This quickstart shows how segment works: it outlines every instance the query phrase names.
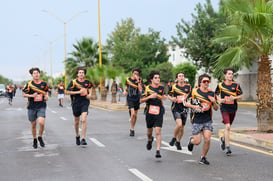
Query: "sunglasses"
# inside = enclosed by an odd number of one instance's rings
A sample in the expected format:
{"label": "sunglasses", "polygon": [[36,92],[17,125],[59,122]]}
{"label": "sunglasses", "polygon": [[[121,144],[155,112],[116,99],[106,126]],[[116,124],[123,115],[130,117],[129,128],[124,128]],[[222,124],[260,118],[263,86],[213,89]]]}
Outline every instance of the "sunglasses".
{"label": "sunglasses", "polygon": [[210,81],[208,80],[203,80],[202,83],[210,83]]}

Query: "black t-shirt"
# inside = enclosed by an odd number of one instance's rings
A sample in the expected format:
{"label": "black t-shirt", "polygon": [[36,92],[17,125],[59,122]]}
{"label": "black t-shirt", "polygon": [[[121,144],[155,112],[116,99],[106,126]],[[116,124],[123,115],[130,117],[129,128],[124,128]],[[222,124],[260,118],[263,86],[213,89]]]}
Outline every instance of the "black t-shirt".
{"label": "black t-shirt", "polygon": [[64,85],[58,85],[57,88],[58,94],[64,94]]}
{"label": "black t-shirt", "polygon": [[84,88],[87,91],[83,94],[79,94],[71,95],[72,103],[73,104],[81,105],[86,104],[90,105],[88,104],[90,103],[89,99],[86,98],[86,96],[88,93],[88,88],[89,90],[92,86],[91,82],[89,80],[85,79],[82,81],[77,80],[79,79],[73,79],[69,84],[67,88],[68,91],[78,91]]}
{"label": "black t-shirt", "polygon": [[39,95],[34,98],[28,98],[28,109],[33,109],[46,108],[46,101],[44,99],[44,95],[45,97],[47,90],[48,92],[48,86],[46,82],[41,80],[39,84],[34,83],[34,81],[29,81],[25,86],[23,90],[24,93],[29,94],[34,94],[35,92]]}
{"label": "black t-shirt", "polygon": [[[224,82],[217,84],[217,86],[215,92],[215,94],[220,95],[221,99],[223,99],[227,100],[228,97],[232,95],[233,96],[237,96],[242,94],[242,90],[239,84],[235,82],[233,82],[229,85]],[[234,112],[238,109],[237,100],[234,100],[230,102],[227,101],[221,104],[221,111],[228,112]]]}
{"label": "black t-shirt", "polygon": [[199,105],[202,107],[202,111],[201,112],[197,112],[194,110],[192,110],[191,114],[191,118],[193,123],[198,123],[198,124],[207,122],[212,121],[212,104],[210,100],[209,101],[209,96],[214,97],[215,99],[215,94],[212,90],[208,89],[208,91],[204,92],[199,88],[194,88],[188,96],[187,99],[191,101],[191,104],[195,105]]}
{"label": "black t-shirt", "polygon": [[185,107],[183,103],[186,99],[188,95],[191,91],[191,87],[190,84],[185,84],[182,86],[177,85],[179,84],[173,84],[171,88],[170,86],[168,93],[169,95],[177,98],[177,102],[172,102],[172,110],[175,111],[182,112],[187,110],[188,108]]}
{"label": "black t-shirt", "polygon": [[146,103],[146,108],[148,112],[147,111],[148,115],[152,109],[157,110],[155,109],[159,108],[159,114],[164,114],[164,109],[162,99],[165,93],[164,86],[160,84],[156,87],[154,87],[151,85],[146,86],[145,89],[144,94],[141,96],[146,97],[147,97],[154,93],[157,93],[157,98],[153,98],[148,100]]}
{"label": "black t-shirt", "polygon": [[133,77],[129,77],[126,79],[127,91],[128,92],[127,99],[130,101],[139,101],[141,94],[141,93],[138,88],[138,84],[140,83],[141,85],[141,77],[139,82],[135,79]]}

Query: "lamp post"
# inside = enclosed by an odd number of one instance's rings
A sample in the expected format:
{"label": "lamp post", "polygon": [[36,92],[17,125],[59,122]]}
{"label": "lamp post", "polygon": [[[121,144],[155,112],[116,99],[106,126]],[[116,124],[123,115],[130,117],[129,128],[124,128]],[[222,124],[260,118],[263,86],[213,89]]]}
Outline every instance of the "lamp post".
{"label": "lamp post", "polygon": [[46,13],[47,13],[56,19],[63,24],[64,24],[64,76],[65,78],[64,82],[64,86],[67,87],[66,74],[66,25],[70,22],[75,18],[81,14],[88,12],[87,10],[83,11],[81,11],[77,13],[70,18],[66,21],[65,21],[58,16],[54,13],[50,11],[46,10],[41,10]]}
{"label": "lamp post", "polygon": [[[99,67],[102,68],[102,62],[101,47],[101,36],[100,21],[100,0],[98,0],[98,28],[99,44]],[[102,77],[100,77],[100,95],[102,92]]]}

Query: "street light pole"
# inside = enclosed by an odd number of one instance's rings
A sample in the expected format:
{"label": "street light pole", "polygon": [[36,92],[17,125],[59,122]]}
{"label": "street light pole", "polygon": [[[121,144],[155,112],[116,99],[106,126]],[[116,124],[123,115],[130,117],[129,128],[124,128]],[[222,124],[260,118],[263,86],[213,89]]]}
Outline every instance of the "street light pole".
{"label": "street light pole", "polygon": [[43,12],[47,13],[56,19],[63,24],[64,24],[64,75],[65,79],[64,82],[64,86],[67,87],[66,71],[66,25],[75,18],[81,14],[88,12],[87,10],[83,11],[81,11],[72,16],[71,18],[66,21],[65,21],[58,16],[52,12],[47,10],[43,10]]}
{"label": "street light pole", "polygon": [[[99,67],[102,68],[102,63],[101,48],[101,36],[100,21],[100,0],[98,0],[98,28],[99,42]],[[102,77],[100,77],[100,95],[102,92]]]}

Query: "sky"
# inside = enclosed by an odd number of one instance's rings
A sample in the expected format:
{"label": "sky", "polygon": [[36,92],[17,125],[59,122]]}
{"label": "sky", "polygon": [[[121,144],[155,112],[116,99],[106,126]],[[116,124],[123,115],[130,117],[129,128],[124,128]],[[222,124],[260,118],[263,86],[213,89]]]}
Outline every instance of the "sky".
{"label": "sky", "polygon": [[[85,37],[90,37],[98,42],[98,0],[11,0],[1,3],[0,10],[0,25],[1,23],[0,38],[1,42],[0,47],[1,52],[0,57],[0,75],[5,77],[14,81],[19,81],[32,79],[28,71],[31,67],[38,67],[42,70],[46,70],[47,74],[55,76],[58,75],[64,71],[64,22],[68,22],[66,26],[66,56],[69,57],[69,52],[73,51],[73,44]],[[159,31],[162,37],[169,41],[171,37],[176,35],[176,26],[182,18],[187,21],[191,21],[191,13],[195,13],[194,9],[199,2],[203,4],[207,0],[110,0],[100,0],[101,32],[101,39],[103,44],[119,22],[130,17],[133,18],[136,27],[141,29],[141,33],[146,33],[149,28]],[[217,11],[219,0],[210,0]]]}

